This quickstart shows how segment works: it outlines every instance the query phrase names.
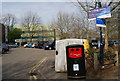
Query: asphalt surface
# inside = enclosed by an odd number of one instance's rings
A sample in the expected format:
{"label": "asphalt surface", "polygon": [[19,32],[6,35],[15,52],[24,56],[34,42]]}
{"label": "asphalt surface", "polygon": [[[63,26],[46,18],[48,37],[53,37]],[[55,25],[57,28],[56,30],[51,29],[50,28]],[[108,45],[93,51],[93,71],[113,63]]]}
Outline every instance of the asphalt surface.
{"label": "asphalt surface", "polygon": [[[55,55],[55,51],[53,50],[46,50],[34,48],[25,48],[22,47],[18,48],[14,48],[10,49],[10,50],[7,54],[3,54],[2,57],[2,79],[27,79],[31,81],[33,80],[40,79],[67,79],[67,73],[56,73],[54,69],[55,69],[54,64]],[[87,72],[87,79],[118,79],[118,67],[112,65],[107,67],[103,70],[98,70],[94,72],[92,69],[89,69]]]}
{"label": "asphalt surface", "polygon": [[[47,50],[32,48],[24,48],[20,47],[22,48],[12,48],[8,53],[3,55],[2,58],[2,68],[3,66],[2,73],[2,78],[5,79],[60,79],[64,78],[65,80],[66,73],[56,73],[54,69],[54,59],[55,51],[53,50]],[[63,76],[62,78],[60,77]]]}

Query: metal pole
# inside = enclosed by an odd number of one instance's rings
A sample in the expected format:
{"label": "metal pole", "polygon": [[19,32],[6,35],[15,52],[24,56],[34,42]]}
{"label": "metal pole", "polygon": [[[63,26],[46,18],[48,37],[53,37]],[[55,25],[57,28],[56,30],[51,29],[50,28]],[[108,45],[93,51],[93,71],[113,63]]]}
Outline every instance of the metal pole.
{"label": "metal pole", "polygon": [[[103,69],[104,67],[104,53],[103,46],[102,33],[102,27],[100,27],[100,63],[102,66]],[[101,8],[102,7],[101,2],[98,2],[98,8]]]}
{"label": "metal pole", "polygon": [[102,27],[100,27],[100,62],[104,69],[104,55],[103,46],[102,33]]}

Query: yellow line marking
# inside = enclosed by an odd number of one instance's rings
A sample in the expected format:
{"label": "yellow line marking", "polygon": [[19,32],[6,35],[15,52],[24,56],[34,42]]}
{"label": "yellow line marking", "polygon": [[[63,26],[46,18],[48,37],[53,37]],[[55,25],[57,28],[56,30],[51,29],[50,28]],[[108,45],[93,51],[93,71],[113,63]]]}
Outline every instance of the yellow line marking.
{"label": "yellow line marking", "polygon": [[33,77],[36,81],[38,79],[37,76],[33,75]]}
{"label": "yellow line marking", "polygon": [[36,67],[32,70],[33,72],[44,62],[47,58],[46,56]]}
{"label": "yellow line marking", "polygon": [[[29,72],[30,74],[33,68],[34,69],[35,68],[37,64],[31,68]],[[42,60],[41,60],[37,63],[39,64]]]}
{"label": "yellow line marking", "polygon": [[[37,63],[39,64],[37,64],[33,67],[30,69],[29,73],[33,73],[45,60],[46,62],[47,57],[44,58]],[[30,81],[32,80],[32,77],[35,79],[33,80],[37,80],[38,79],[37,76],[34,75],[32,76],[30,76]]]}
{"label": "yellow line marking", "polygon": [[33,72],[34,68],[35,69],[42,64],[43,61],[47,59],[47,57],[44,58],[38,62],[35,66],[30,69],[29,73]]}

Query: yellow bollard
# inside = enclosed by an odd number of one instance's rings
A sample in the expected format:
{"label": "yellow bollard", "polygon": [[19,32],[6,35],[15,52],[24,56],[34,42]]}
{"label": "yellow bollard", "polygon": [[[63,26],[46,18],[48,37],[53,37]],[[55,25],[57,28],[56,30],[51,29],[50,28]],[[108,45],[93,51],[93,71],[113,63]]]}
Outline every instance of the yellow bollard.
{"label": "yellow bollard", "polygon": [[85,55],[88,56],[89,55],[88,52],[89,47],[90,49],[89,40],[84,40],[84,45]]}

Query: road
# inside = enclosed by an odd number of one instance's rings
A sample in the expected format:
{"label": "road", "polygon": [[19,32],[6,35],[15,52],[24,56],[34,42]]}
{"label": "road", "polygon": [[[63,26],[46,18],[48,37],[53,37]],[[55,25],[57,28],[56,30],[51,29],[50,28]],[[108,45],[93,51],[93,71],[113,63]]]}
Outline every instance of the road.
{"label": "road", "polygon": [[[67,73],[56,73],[54,69],[55,69],[54,64],[55,55],[55,51],[53,50],[46,50],[34,48],[25,48],[22,47],[18,48],[14,48],[10,49],[10,50],[7,54],[3,54],[2,57],[2,79],[27,79],[31,81],[33,80],[40,79],[67,79]],[[87,79],[118,79],[118,71],[117,67],[113,66],[110,66],[106,68],[106,69],[98,71],[94,73],[93,74],[92,70],[87,71]]]}
{"label": "road", "polygon": [[8,54],[4,54],[2,58],[3,60],[2,59],[3,64],[1,65],[3,65],[2,74],[3,79],[65,79],[66,77],[66,73],[56,73],[54,69],[54,59],[55,51],[53,50],[47,50],[32,48],[24,48],[20,47],[22,48],[12,48]]}

